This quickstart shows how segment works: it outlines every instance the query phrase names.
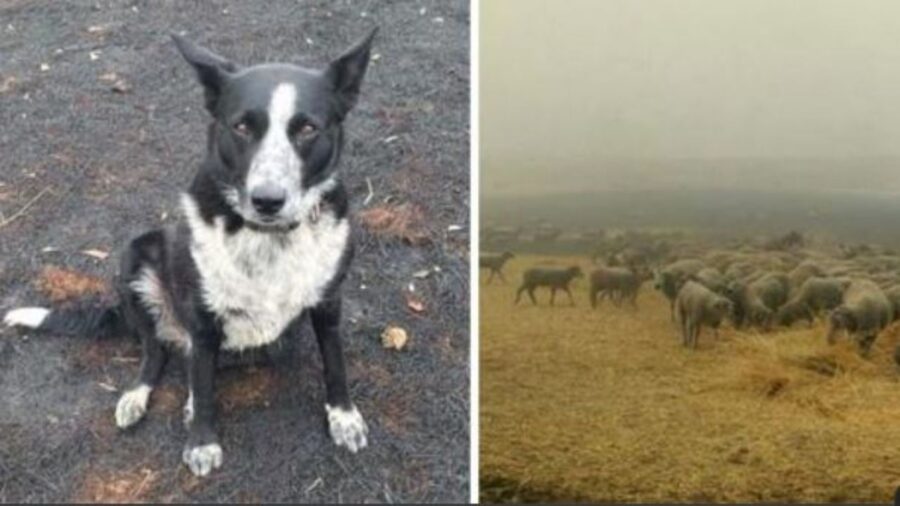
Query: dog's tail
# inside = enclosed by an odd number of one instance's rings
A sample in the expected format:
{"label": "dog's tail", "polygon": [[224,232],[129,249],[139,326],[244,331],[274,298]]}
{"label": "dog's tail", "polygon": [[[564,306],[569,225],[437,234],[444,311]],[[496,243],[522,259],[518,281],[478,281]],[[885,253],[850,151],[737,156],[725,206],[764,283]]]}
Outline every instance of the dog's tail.
{"label": "dog's tail", "polygon": [[63,308],[23,307],[8,311],[4,318],[4,323],[8,326],[29,328],[44,332],[76,337],[88,337],[105,338],[123,334],[127,331],[121,306],[104,305],[74,308]]}

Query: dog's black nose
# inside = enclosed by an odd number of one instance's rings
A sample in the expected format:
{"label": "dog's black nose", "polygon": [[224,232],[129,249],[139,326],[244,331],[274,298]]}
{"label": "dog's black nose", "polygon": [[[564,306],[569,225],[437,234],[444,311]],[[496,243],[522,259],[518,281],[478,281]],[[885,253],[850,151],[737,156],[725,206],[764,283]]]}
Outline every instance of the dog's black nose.
{"label": "dog's black nose", "polygon": [[286,191],[279,186],[269,183],[265,183],[255,187],[250,194],[252,204],[256,211],[263,215],[274,215],[284,206],[286,199]]}

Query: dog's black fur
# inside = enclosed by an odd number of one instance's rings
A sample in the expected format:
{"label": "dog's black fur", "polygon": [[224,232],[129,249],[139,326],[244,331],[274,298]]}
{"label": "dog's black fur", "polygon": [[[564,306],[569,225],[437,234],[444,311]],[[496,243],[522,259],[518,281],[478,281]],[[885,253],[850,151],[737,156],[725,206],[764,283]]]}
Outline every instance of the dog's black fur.
{"label": "dog's black fur", "polygon": [[[343,139],[342,122],[357,101],[375,30],[322,71],[281,64],[258,65],[244,69],[178,36],[172,35],[182,55],[194,68],[205,92],[205,106],[212,116],[204,160],[184,197],[185,217],[177,226],[148,232],[134,239],[123,254],[117,281],[119,302],[117,306],[75,310],[27,308],[8,313],[6,324],[28,326],[53,333],[79,335],[135,334],[142,341],[143,357],[136,385],[120,399],[116,421],[122,429],[136,423],[145,411],[150,389],[157,384],[169,355],[178,354],[185,358],[191,396],[185,409],[189,433],[183,460],[196,475],[205,475],[222,463],[216,428],[214,387],[216,361],[222,349],[242,349],[260,345],[257,329],[279,328],[278,336],[298,326],[291,324],[308,312],[323,358],[329,428],[335,442],[354,451],[365,446],[367,429],[350,398],[346,381],[339,327],[341,312],[340,287],[353,255],[347,224],[348,196],[335,174]],[[263,326],[273,314],[254,314],[258,304],[220,306],[240,299],[240,293],[211,293],[219,283],[232,283],[219,269],[238,269],[256,283],[251,286],[263,290],[282,285],[295,300],[285,303],[292,314],[282,315],[271,328]],[[308,249],[322,244],[322,257],[329,266],[320,268],[311,260],[313,274],[296,272],[298,284],[310,283],[308,292],[291,291],[290,280],[253,278],[255,272],[280,273],[295,264],[278,256],[295,253],[292,244],[299,241]],[[204,240],[213,252],[219,243],[247,250],[235,263],[227,250],[218,257],[203,257]],[[283,136],[269,133],[282,119],[287,126]],[[259,171],[262,184],[250,183]],[[280,92],[282,107],[274,105]]]}

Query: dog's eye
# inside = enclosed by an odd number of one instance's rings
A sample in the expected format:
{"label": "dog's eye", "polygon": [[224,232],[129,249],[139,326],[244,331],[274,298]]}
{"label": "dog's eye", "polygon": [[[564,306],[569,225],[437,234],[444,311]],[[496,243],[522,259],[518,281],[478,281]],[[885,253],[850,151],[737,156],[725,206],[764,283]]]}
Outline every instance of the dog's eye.
{"label": "dog's eye", "polygon": [[251,133],[249,126],[246,122],[242,121],[237,123],[232,127],[235,133],[244,138],[249,137]]}
{"label": "dog's eye", "polygon": [[295,134],[295,140],[298,142],[306,141],[314,137],[318,132],[316,126],[309,123],[306,123],[297,130]]}

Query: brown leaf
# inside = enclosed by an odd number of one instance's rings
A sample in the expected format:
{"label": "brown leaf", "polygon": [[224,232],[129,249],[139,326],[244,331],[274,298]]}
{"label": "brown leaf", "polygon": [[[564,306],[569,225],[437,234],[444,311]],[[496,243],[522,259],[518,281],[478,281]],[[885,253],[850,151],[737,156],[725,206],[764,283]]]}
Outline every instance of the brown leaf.
{"label": "brown leaf", "polygon": [[408,342],[408,336],[405,330],[402,328],[394,326],[388,326],[382,334],[381,337],[383,347],[391,349],[401,350]]}

